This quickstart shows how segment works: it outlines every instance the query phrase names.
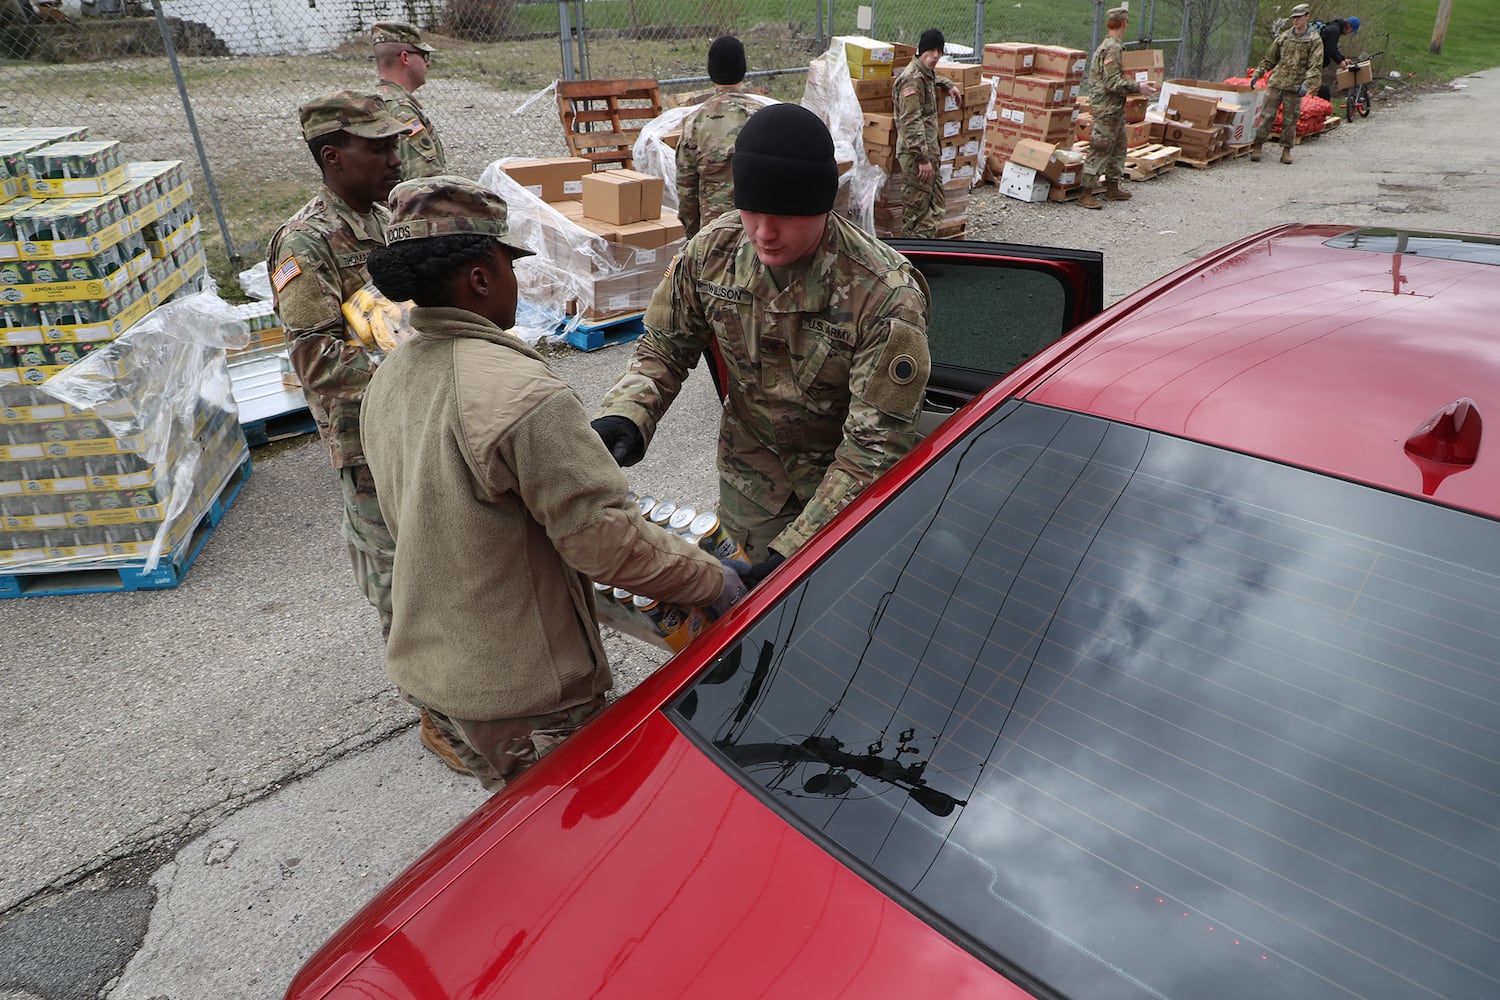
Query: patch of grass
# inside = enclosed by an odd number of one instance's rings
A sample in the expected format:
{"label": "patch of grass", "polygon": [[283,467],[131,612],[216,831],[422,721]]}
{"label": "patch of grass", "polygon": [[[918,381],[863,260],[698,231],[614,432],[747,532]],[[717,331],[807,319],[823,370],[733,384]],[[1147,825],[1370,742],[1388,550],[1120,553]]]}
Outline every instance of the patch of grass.
{"label": "patch of grass", "polygon": [[1386,48],[1385,65],[1420,83],[1444,83],[1500,64],[1500,0],[1460,0],[1454,4],[1441,53],[1434,55],[1428,52],[1438,7],[1438,0],[1403,0],[1389,25],[1374,25],[1382,35],[1389,33],[1389,41],[1366,36],[1365,27],[1361,29],[1361,49],[1376,50]]}

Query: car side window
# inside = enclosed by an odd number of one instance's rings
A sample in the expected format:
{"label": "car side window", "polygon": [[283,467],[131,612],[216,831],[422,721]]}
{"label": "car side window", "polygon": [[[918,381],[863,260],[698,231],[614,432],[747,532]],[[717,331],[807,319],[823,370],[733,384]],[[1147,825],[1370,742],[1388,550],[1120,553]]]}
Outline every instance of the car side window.
{"label": "car side window", "polygon": [[932,295],[932,316],[928,332],[930,354],[935,364],[1001,376],[1007,373],[1059,338],[1071,325],[1067,290],[1058,271],[1045,266],[1035,267],[1001,266],[981,258],[952,258],[918,257],[913,262],[928,282]]}

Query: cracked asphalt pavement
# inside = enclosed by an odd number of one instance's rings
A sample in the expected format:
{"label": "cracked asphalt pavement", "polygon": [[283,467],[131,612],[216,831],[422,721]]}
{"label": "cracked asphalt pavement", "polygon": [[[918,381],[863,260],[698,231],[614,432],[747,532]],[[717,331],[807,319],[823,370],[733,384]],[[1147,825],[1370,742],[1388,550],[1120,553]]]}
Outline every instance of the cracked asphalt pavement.
{"label": "cracked asphalt pavement", "polygon": [[[322,444],[307,437],[254,450],[254,472],[179,589],[0,602],[0,1000],[249,1000],[280,996],[300,964],[356,910],[485,797],[476,784],[451,774],[416,742],[413,711],[396,697],[384,677],[377,621],[355,588],[339,532],[337,488]],[[1092,213],[1071,204],[1022,205],[981,188],[971,202],[971,238],[1102,249],[1106,256],[1106,299],[1112,302],[1217,246],[1277,223],[1298,221],[1500,232],[1500,180],[1481,125],[1500,102],[1500,69],[1414,99],[1376,104],[1372,115],[1298,147],[1294,165],[1241,160],[1130,185],[1136,199]],[[703,503],[714,500],[712,446],[717,410],[706,378],[698,377],[671,411],[645,463],[629,471],[635,488]],[[591,406],[624,366],[628,350],[613,348],[591,354],[557,351],[553,363]],[[633,685],[660,661],[653,651],[618,636],[609,642],[622,689]]]}

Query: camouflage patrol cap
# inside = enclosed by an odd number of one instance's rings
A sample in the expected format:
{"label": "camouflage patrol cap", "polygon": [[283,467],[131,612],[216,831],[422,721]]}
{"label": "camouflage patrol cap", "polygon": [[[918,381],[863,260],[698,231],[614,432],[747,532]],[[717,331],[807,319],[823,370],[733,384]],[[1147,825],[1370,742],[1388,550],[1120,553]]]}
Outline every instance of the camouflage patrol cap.
{"label": "camouflage patrol cap", "polygon": [[310,141],[318,137],[341,131],[364,138],[377,139],[410,132],[410,125],[389,114],[382,98],[374,93],[343,90],[317,98],[300,107],[299,113],[304,139]]}
{"label": "camouflage patrol cap", "polygon": [[1299,3],[1291,8],[1289,16],[1293,18],[1310,15],[1310,6],[1305,3]]}
{"label": "camouflage patrol cap", "polygon": [[427,53],[436,52],[435,48],[422,42],[419,30],[410,23],[395,21],[381,21],[373,24],[371,28],[372,45],[391,42],[409,45]]}
{"label": "camouflage patrol cap", "polygon": [[532,255],[533,251],[517,242],[510,234],[507,203],[500,196],[463,177],[451,175],[438,175],[410,180],[398,184],[388,197],[393,216],[385,231],[387,244],[439,236],[471,233],[491,236],[511,250],[513,257]]}
{"label": "camouflage patrol cap", "polygon": [[1117,6],[1109,9],[1106,14],[1106,20],[1128,20],[1129,12],[1128,7],[1122,6]]}

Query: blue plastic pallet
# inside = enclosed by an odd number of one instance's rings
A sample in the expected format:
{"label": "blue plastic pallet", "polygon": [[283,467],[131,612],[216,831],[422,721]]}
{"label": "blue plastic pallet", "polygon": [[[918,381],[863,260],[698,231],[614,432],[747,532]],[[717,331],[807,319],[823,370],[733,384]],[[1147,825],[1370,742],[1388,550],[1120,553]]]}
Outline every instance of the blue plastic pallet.
{"label": "blue plastic pallet", "polygon": [[148,573],[142,565],[98,568],[63,569],[49,572],[0,575],[0,599],[97,593],[170,589],[180,584],[227,510],[237,497],[252,472],[252,461],[247,457],[231,474],[228,480],[204,513],[188,538],[171,557],[160,560],[155,569]]}
{"label": "blue plastic pallet", "polygon": [[248,444],[252,447],[257,447],[288,438],[317,432],[317,426],[309,410],[304,408],[266,418],[241,425]]}
{"label": "blue plastic pallet", "polygon": [[634,341],[644,333],[643,313],[596,325],[581,324],[570,330],[565,330],[562,334],[564,340],[579,350],[587,352],[618,344]]}

